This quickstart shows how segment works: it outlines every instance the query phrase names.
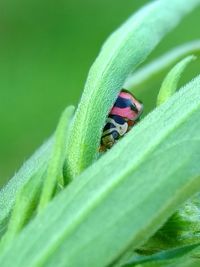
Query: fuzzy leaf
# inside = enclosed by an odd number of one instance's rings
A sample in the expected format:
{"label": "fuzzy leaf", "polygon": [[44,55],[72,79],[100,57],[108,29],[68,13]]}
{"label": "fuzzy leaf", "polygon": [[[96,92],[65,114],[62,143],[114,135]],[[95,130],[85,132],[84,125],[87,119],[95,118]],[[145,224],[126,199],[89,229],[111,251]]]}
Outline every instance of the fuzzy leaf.
{"label": "fuzzy leaf", "polygon": [[0,266],[9,267],[30,267],[43,266],[48,267],[53,266],[62,267],[66,266],[75,267],[79,266],[84,267],[102,267],[108,265],[128,250],[137,248],[149,238],[174,212],[180,204],[200,189],[200,168],[199,161],[200,139],[199,133],[200,127],[200,76],[199,76],[149,115],[131,131],[120,142],[76,179],[55,198],[40,215],[29,224],[18,236],[14,241],[0,256]]}
{"label": "fuzzy leaf", "polygon": [[6,230],[8,221],[13,207],[16,199],[16,196],[21,189],[27,181],[29,181],[31,178],[39,173],[41,169],[45,170],[47,165],[47,164],[54,140],[53,136],[48,141],[37,150],[29,160],[27,160],[21,168],[8,183],[6,186],[1,189],[0,194],[0,236],[2,236]]}
{"label": "fuzzy leaf", "polygon": [[167,75],[162,84],[157,99],[157,106],[158,106],[168,100],[170,96],[172,96],[177,89],[179,81],[183,72],[190,62],[196,59],[196,57],[192,56],[188,56],[175,65],[170,71]]}
{"label": "fuzzy leaf", "polygon": [[0,243],[0,250],[4,249],[8,243],[12,241],[15,237],[21,230],[28,221],[29,221],[33,214],[37,206],[41,191],[43,183],[44,173],[42,168],[38,173],[34,175],[31,179],[27,181],[17,194],[16,199],[16,200],[12,213],[8,226],[8,228]]}
{"label": "fuzzy leaf", "polygon": [[80,173],[93,162],[97,155],[103,126],[105,122],[107,115],[115,100],[125,80],[131,71],[135,70],[138,65],[143,62],[146,58],[165,35],[176,26],[183,16],[200,4],[200,0],[175,0],[170,2],[167,0],[162,0],[158,1],[154,1],[143,8],[135,14],[115,32],[109,38],[104,45],[98,57],[91,68],[80,103],[78,107],[72,127],[67,157],[68,165],[68,171],[73,178]]}
{"label": "fuzzy leaf", "polygon": [[66,108],[61,117],[57,128],[55,134],[55,140],[52,151],[47,170],[47,175],[46,175],[43,188],[39,205],[38,209],[40,211],[45,208],[45,207],[51,199],[55,190],[56,184],[61,182],[61,186],[64,186],[63,175],[63,167],[65,158],[67,138],[69,130],[69,123],[71,119],[74,112],[74,108],[75,107],[71,106]]}
{"label": "fuzzy leaf", "polygon": [[[53,135],[39,150],[35,152],[35,153],[22,167],[8,183],[0,192],[0,236],[1,236],[5,233],[10,215],[14,205],[16,198],[16,196],[23,186],[34,176],[34,177],[42,171],[44,172],[47,168],[53,146],[55,139]],[[66,124],[70,122],[69,121],[67,122],[66,120]]]}

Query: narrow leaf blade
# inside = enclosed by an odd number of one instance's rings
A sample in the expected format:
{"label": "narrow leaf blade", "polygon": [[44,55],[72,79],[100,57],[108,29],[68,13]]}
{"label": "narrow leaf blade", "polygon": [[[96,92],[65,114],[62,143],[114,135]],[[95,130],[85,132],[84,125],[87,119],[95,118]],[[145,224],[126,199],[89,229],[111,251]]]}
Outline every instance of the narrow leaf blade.
{"label": "narrow leaf blade", "polygon": [[179,80],[180,80],[181,76],[185,69],[191,61],[195,60],[197,58],[194,56],[188,56],[175,65],[170,71],[165,78],[161,86],[157,99],[157,106],[158,106],[163,103],[169,99],[169,97],[173,95],[177,89]]}
{"label": "narrow leaf blade", "polygon": [[139,266],[137,265],[145,266],[144,262],[149,264],[150,263],[157,262],[160,264],[163,260],[165,263],[165,261],[179,258],[188,254],[198,246],[200,246],[196,244],[194,245],[190,245],[177,248],[168,250],[162,252],[156,253],[152,255],[148,256],[142,256],[133,257],[133,259],[128,262],[127,263],[122,265],[122,267],[130,267]]}
{"label": "narrow leaf blade", "polygon": [[75,107],[71,106],[66,108],[66,109],[61,116],[58,126],[55,133],[55,140],[50,158],[47,169],[47,175],[46,175],[43,188],[39,205],[38,209],[40,211],[44,209],[51,199],[55,190],[56,184],[57,183],[62,182],[61,185],[64,186],[63,175],[63,168],[66,152],[66,146],[69,128],[70,121],[74,112],[74,108]]}
{"label": "narrow leaf blade", "polygon": [[40,195],[42,186],[43,184],[44,172],[42,168],[38,173],[32,176],[30,180],[27,181],[17,194],[16,199],[16,201],[9,221],[8,228],[5,234],[2,238],[0,244],[0,250],[4,249],[9,242],[12,242],[15,237],[23,228],[28,221],[29,221],[33,214],[36,209]]}

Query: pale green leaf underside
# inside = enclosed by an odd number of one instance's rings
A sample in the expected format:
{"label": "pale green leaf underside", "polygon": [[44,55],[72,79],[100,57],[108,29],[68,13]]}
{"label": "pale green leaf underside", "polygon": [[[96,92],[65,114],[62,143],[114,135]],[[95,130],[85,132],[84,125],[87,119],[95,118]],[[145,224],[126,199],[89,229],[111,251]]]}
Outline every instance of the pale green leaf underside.
{"label": "pale green leaf underside", "polygon": [[172,68],[163,81],[159,93],[157,97],[157,106],[158,106],[168,100],[170,96],[171,96],[174,94],[178,87],[178,83],[181,77],[183,72],[187,66],[190,62],[196,59],[197,58],[193,56],[189,56],[185,58],[178,63]]}
{"label": "pale green leaf underside", "polygon": [[61,267],[67,266],[74,267],[100,267],[106,266],[119,256],[131,246],[132,249],[138,247],[156,231],[176,209],[184,201],[199,189],[200,183],[200,169],[199,160],[200,138],[199,134],[200,126],[200,76],[174,95],[165,103],[150,114],[121,140],[117,145],[76,179],[48,205],[47,209],[26,227],[7,250],[0,258],[0,266],[9,267],[13,266],[18,267],[54,266]]}
{"label": "pale green leaf underside", "polygon": [[124,83],[124,87],[132,91],[133,90],[141,88],[139,87],[144,87],[144,84],[148,84],[148,81],[154,79],[161,73],[162,73],[172,66],[177,62],[186,56],[190,54],[199,54],[200,52],[200,40],[194,40],[196,41],[189,42],[172,49],[172,50],[139,69],[135,72],[129,76],[125,84]]}
{"label": "pale green leaf underside", "polygon": [[74,177],[90,165],[97,155],[99,146],[102,128],[105,122],[106,117],[129,73],[134,70],[141,63],[142,63],[163,37],[167,33],[175,27],[183,16],[200,4],[200,0],[172,0],[169,5],[169,0],[155,1],[143,8],[133,16],[115,32],[112,34],[104,45],[100,53],[92,67],[89,74],[82,97],[81,101],[78,107],[73,124],[67,157],[70,175]]}

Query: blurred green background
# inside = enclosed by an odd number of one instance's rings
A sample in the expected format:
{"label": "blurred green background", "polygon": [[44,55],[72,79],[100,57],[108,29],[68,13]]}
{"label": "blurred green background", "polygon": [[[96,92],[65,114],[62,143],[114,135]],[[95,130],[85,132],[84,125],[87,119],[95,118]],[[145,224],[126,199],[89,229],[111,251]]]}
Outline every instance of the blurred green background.
{"label": "blurred green background", "polygon": [[[114,30],[135,10],[149,1],[140,0],[42,0],[1,0],[0,5],[0,120],[1,124],[0,133],[0,186],[15,173],[20,166],[51,134],[55,128],[60,114],[67,104],[77,104],[80,97],[89,68],[97,55],[102,44],[109,34]],[[176,30],[169,34],[153,53],[150,59],[173,47],[186,41],[199,38],[199,26],[200,8],[186,18]],[[185,80],[198,72],[199,64],[194,64],[190,73],[185,75]]]}

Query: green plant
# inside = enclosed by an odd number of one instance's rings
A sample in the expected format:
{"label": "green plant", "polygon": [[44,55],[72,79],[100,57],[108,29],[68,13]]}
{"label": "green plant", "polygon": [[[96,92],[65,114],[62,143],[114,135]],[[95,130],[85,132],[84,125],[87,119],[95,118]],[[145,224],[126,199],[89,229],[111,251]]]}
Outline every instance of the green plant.
{"label": "green plant", "polygon": [[[165,34],[175,27],[184,15],[200,4],[200,0],[174,0],[170,5],[168,0],[160,0],[149,4],[134,15],[108,39],[90,71],[82,97],[74,116],[72,107],[67,108],[60,121],[55,134],[22,168],[0,193],[0,230],[2,237],[1,241],[0,266],[10,267],[63,266],[77,267],[130,266],[141,265],[148,266],[169,266],[187,261],[188,266],[195,263],[191,255],[198,252],[199,202],[192,196],[199,191],[200,179],[199,151],[200,147],[199,131],[200,127],[200,75],[174,94],[181,75],[184,69],[195,57],[191,55],[185,58],[173,67],[164,80],[158,98],[159,107],[149,114],[112,149],[99,158],[98,149],[102,130],[107,115],[125,81],[132,87],[132,77],[127,77],[149,55]],[[195,42],[178,49],[178,52],[142,69],[140,73],[146,73],[146,77],[153,78],[156,73],[189,54],[200,50],[199,42]],[[169,230],[176,215],[176,222],[173,226],[173,233],[179,233],[183,220],[186,227],[184,232],[192,233],[192,239],[186,237],[182,243],[183,235],[172,236]],[[148,254],[152,256],[141,256],[138,260],[138,254]],[[188,204],[192,213],[187,213]],[[167,234],[168,240],[163,239]],[[139,75],[141,83],[143,77]],[[194,224],[198,226],[194,229]]]}

